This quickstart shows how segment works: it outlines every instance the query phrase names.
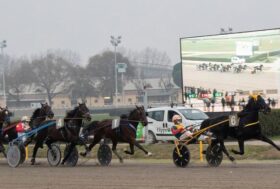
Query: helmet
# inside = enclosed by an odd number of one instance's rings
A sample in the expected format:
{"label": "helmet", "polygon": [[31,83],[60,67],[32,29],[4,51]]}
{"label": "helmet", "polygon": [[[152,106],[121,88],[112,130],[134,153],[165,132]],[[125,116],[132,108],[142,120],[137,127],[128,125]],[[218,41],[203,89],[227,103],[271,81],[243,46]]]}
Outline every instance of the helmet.
{"label": "helmet", "polygon": [[251,98],[255,100],[257,100],[257,96],[259,96],[255,94],[251,94],[250,96],[249,94],[249,98]]}
{"label": "helmet", "polygon": [[26,121],[24,122],[30,122],[30,118],[27,116],[23,116],[21,119],[22,122]]}
{"label": "helmet", "polygon": [[181,116],[177,115],[174,115],[172,118],[172,122],[175,122],[182,119]]}

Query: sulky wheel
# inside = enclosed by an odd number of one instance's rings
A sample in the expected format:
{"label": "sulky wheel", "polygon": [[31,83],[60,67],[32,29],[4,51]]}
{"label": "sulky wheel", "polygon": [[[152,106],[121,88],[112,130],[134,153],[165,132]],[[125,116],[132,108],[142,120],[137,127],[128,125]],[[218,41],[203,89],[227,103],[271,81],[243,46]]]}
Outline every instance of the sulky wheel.
{"label": "sulky wheel", "polygon": [[99,148],[97,153],[97,157],[99,162],[102,166],[108,166],[110,163],[112,159],[112,153],[110,147],[106,144],[101,144]]}
{"label": "sulky wheel", "polygon": [[[75,146],[72,151],[71,153],[65,162],[65,165],[74,167],[74,165],[75,167],[77,163],[79,158],[78,150],[77,150],[76,146]],[[64,159],[69,151],[70,145],[68,145],[70,144],[66,145],[66,147],[64,151]]]}
{"label": "sulky wheel", "polygon": [[[21,165],[22,159],[22,152],[20,148],[17,144],[13,144],[9,146],[7,153],[7,159],[9,166],[13,167],[14,168],[19,166],[20,163]],[[24,153],[24,159],[25,157],[25,151]]]}
{"label": "sulky wheel", "polygon": [[213,145],[209,145],[206,151],[206,159],[208,163],[209,166],[214,167],[218,167],[221,163],[223,159],[223,155],[222,150],[219,144],[211,144]]}
{"label": "sulky wheel", "polygon": [[24,162],[26,158],[26,154],[25,145],[24,147],[23,143],[19,144],[18,146],[21,152],[21,157],[20,164],[24,163]]}
{"label": "sulky wheel", "polygon": [[50,166],[58,166],[60,164],[61,158],[61,152],[60,147],[56,144],[52,144],[51,147],[51,149],[48,149],[47,154],[47,158]]}
{"label": "sulky wheel", "polygon": [[[178,167],[182,167],[183,168],[187,166],[190,160],[190,152],[186,145],[179,144],[177,147],[178,147],[178,151],[176,147],[174,148],[173,153],[173,160],[174,164]],[[179,149],[179,154],[178,152]]]}

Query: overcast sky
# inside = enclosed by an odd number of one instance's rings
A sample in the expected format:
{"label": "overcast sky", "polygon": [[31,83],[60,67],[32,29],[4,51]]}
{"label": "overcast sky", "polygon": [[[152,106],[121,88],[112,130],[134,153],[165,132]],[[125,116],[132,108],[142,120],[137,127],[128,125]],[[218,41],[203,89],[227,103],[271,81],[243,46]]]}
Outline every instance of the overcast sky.
{"label": "overcast sky", "polygon": [[41,53],[49,49],[69,49],[76,52],[81,55],[81,59],[83,64],[87,63],[88,57],[101,52],[105,49],[109,48],[113,49],[110,43],[110,35],[122,35],[122,42],[119,46],[133,50],[141,50],[147,47],[155,48],[161,51],[165,51],[170,57],[173,63],[180,62],[180,52],[179,37],[215,34],[219,33],[220,28],[225,28],[232,27],[235,32],[280,27],[279,16],[280,0],[0,0],[0,41],[7,40],[8,47],[4,49],[5,53],[16,56],[29,55]]}

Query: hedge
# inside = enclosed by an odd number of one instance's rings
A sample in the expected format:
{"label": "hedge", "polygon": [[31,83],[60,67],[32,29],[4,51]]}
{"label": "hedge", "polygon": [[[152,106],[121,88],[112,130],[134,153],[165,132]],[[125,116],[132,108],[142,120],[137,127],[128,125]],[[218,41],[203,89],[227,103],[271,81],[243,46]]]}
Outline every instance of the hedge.
{"label": "hedge", "polygon": [[280,109],[274,109],[273,111],[266,115],[262,113],[260,113],[260,117],[259,117],[262,128],[262,131],[265,135],[270,136],[279,136],[280,134]]}

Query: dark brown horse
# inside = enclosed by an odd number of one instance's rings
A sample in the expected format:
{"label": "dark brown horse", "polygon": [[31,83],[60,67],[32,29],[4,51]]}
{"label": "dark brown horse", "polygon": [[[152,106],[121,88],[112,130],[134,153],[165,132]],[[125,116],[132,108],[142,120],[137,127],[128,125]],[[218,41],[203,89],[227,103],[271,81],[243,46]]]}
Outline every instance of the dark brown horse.
{"label": "dark brown horse", "polygon": [[[0,152],[2,152],[6,158],[6,156],[5,149],[3,143],[8,142],[16,138],[17,138],[17,134],[15,130],[15,126],[13,126],[13,122],[11,125],[10,120],[10,116],[12,115],[8,108],[4,108],[0,107]],[[8,135],[8,140],[4,137],[7,135]]]}
{"label": "dark brown horse", "polygon": [[[40,124],[39,127],[45,125],[50,123],[48,122],[54,122],[52,125],[38,132],[38,134],[36,138],[36,144],[34,148],[34,150],[32,158],[32,164],[34,164],[38,147],[43,144],[44,140],[50,150],[51,148],[51,144],[58,141],[63,142],[70,143],[70,147],[67,154],[63,160],[62,163],[63,165],[73,150],[73,149],[77,143],[81,142],[86,148],[86,144],[85,144],[81,141],[79,137],[79,133],[81,128],[83,119],[85,119],[90,120],[91,118],[89,111],[89,110],[86,105],[87,104],[81,103],[83,104],[80,104],[72,110],[67,113],[65,118],[64,119],[64,125],[62,128],[58,129],[56,124],[53,120],[46,121]],[[36,145],[37,147],[35,150]]]}
{"label": "dark brown horse", "polygon": [[126,116],[122,116],[120,120],[120,124],[119,128],[113,129],[112,128],[112,121],[114,120],[110,119],[104,120],[99,122],[97,121],[92,122],[89,126],[89,135],[93,134],[94,136],[93,142],[90,144],[89,149],[85,152],[80,154],[83,156],[86,156],[94,146],[100,142],[102,138],[111,139],[112,143],[112,150],[117,157],[119,158],[120,162],[123,162],[123,158],[118,154],[116,149],[118,142],[124,142],[129,143],[130,147],[130,151],[125,151],[126,154],[134,155],[134,145],[138,147],[140,149],[147,155],[151,155],[151,153],[145,150],[136,140],[136,136],[137,126],[140,121],[145,127],[148,123],[146,113],[143,106],[139,107],[136,106],[136,108],[130,112],[128,117]]}

